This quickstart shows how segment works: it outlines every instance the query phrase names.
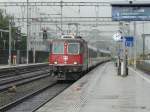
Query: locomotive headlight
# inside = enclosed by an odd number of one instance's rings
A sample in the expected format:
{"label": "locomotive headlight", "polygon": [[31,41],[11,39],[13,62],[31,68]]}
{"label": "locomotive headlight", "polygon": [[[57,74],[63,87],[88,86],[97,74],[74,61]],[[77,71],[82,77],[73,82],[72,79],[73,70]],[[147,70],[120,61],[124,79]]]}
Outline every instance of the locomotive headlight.
{"label": "locomotive headlight", "polygon": [[59,62],[55,61],[54,64],[57,64]]}
{"label": "locomotive headlight", "polygon": [[77,63],[78,62],[74,62],[75,66]]}

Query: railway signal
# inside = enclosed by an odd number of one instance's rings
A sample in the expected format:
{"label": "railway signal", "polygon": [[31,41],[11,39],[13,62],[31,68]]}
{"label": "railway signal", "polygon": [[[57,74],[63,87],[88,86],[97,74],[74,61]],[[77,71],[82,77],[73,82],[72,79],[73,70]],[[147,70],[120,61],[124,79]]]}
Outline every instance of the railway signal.
{"label": "railway signal", "polygon": [[47,30],[43,30],[43,40],[46,40],[47,38]]}
{"label": "railway signal", "polygon": [[18,29],[16,31],[16,40],[19,41],[20,41],[21,35],[21,31],[22,30]]}

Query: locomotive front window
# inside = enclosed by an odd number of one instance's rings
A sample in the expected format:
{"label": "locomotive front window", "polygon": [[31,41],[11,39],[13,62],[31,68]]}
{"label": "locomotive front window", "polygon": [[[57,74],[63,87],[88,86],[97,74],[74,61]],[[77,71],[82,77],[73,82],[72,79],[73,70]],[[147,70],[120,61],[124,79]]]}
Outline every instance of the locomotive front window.
{"label": "locomotive front window", "polygon": [[64,43],[62,42],[54,42],[52,48],[53,53],[58,54],[64,54]]}
{"label": "locomotive front window", "polygon": [[68,54],[79,54],[80,46],[80,44],[78,43],[68,43]]}

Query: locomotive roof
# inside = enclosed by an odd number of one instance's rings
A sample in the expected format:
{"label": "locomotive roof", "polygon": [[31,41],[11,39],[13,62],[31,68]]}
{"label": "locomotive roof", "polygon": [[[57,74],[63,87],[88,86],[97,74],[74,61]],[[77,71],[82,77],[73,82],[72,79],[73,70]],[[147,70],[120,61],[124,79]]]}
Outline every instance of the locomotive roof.
{"label": "locomotive roof", "polygon": [[59,39],[54,39],[51,41],[62,41],[75,42],[87,42],[83,39],[79,38],[57,38]]}

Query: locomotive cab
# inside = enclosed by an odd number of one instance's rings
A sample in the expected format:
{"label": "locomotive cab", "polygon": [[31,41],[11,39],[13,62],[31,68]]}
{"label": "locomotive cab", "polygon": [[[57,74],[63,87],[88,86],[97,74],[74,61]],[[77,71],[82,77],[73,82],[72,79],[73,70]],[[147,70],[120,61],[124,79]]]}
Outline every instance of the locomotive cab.
{"label": "locomotive cab", "polygon": [[52,45],[49,59],[50,71],[51,73],[55,73],[53,74],[58,77],[63,77],[58,79],[60,80],[60,79],[64,80],[69,79],[67,80],[73,79],[73,80],[80,76],[79,74],[80,74],[88,69],[88,53],[87,42],[80,38],[76,38],[72,36],[64,36],[60,38],[62,39],[55,39],[52,41]]}

